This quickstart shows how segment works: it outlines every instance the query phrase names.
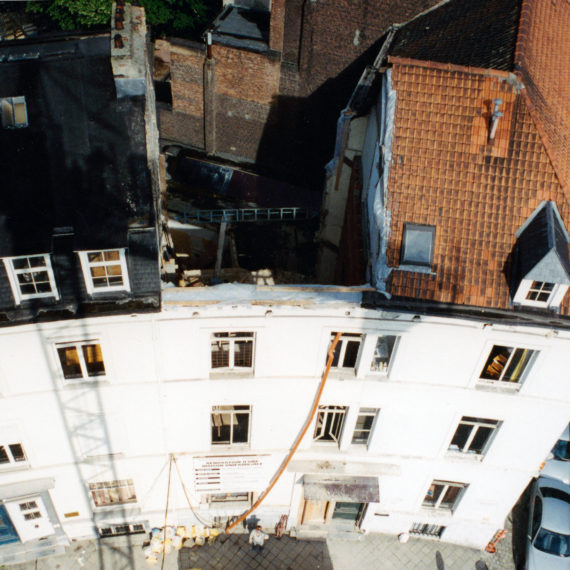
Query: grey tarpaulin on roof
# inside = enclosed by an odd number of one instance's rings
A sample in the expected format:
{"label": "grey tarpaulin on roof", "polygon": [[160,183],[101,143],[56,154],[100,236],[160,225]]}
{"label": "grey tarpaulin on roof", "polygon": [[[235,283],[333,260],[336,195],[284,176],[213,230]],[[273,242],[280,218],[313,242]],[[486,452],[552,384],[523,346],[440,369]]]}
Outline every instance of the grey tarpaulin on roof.
{"label": "grey tarpaulin on roof", "polygon": [[326,476],[304,475],[304,496],[306,500],[331,500],[349,502],[379,502],[379,486],[377,477],[332,476]]}

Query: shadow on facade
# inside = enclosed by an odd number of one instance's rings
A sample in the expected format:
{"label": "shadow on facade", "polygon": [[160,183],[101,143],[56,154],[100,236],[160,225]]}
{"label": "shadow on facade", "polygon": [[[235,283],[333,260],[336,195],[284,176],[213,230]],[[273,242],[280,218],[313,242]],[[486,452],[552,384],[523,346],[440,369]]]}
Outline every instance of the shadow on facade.
{"label": "shadow on facade", "polygon": [[[382,37],[335,77],[326,80],[309,95],[305,97],[297,97],[282,95],[275,96],[259,144],[256,160],[259,170],[267,170],[266,174],[270,174],[320,193],[323,185],[325,165],[333,158],[337,123],[340,113],[347,105],[360,77],[366,66],[372,64],[384,40]],[[310,70],[300,70],[299,84],[310,83]]]}

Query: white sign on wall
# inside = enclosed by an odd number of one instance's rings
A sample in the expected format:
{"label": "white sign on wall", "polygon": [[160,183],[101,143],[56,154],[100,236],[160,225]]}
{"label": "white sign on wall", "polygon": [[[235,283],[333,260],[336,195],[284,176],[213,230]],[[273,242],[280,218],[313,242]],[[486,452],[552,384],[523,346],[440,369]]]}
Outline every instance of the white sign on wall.
{"label": "white sign on wall", "polygon": [[195,491],[202,493],[223,493],[260,491],[267,485],[270,475],[269,455],[230,455],[222,456],[194,457],[194,469]]}

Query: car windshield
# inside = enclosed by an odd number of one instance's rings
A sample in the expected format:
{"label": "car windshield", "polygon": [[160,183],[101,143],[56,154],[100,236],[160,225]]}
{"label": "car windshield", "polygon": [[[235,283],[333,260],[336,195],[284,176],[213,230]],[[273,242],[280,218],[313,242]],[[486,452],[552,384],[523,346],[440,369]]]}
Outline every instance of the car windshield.
{"label": "car windshield", "polygon": [[570,461],[570,441],[564,440],[559,440],[553,449],[552,453],[555,459],[565,461]]}
{"label": "car windshield", "polygon": [[534,542],[534,547],[549,554],[562,557],[570,557],[570,535],[566,535],[555,533],[543,528],[541,528]]}

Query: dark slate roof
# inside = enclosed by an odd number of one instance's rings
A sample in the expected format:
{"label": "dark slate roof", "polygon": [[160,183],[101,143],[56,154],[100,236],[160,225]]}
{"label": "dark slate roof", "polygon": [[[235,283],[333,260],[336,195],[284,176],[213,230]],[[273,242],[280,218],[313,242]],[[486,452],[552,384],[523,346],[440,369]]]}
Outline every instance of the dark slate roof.
{"label": "dark slate roof", "polygon": [[517,241],[517,271],[516,278],[518,283],[522,279],[570,285],[570,261],[568,251],[568,236],[553,202],[549,201],[543,205],[520,231]]}
{"label": "dark slate roof", "polygon": [[218,42],[236,47],[247,48],[257,51],[262,50],[266,50],[269,38],[270,12],[241,7],[228,5],[216,19],[213,23],[211,29],[214,40]]}
{"label": "dark slate roof", "polygon": [[110,59],[110,37],[105,35],[44,43],[14,42],[0,46],[0,97],[26,96],[29,127],[16,129],[0,129],[0,151],[2,158],[2,202],[0,206],[0,257],[49,252],[54,228],[72,228],[75,235],[74,248],[79,249],[126,247],[128,226],[153,225],[151,183],[147,166],[144,121],[144,102],[142,98],[117,101]]}
{"label": "dark slate roof", "polygon": [[432,10],[405,25],[398,31],[390,49],[390,54],[401,57],[461,65],[512,71],[513,67],[521,0],[451,0],[438,8]]}

